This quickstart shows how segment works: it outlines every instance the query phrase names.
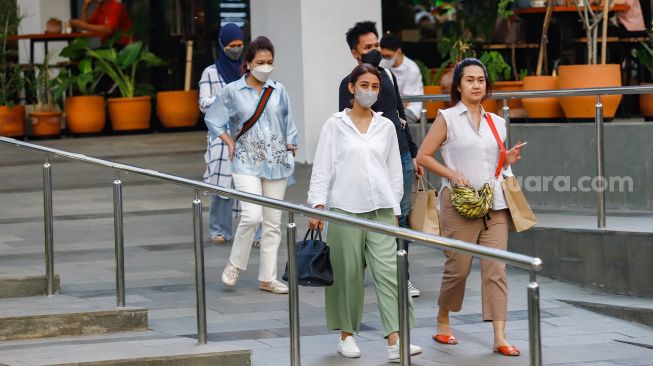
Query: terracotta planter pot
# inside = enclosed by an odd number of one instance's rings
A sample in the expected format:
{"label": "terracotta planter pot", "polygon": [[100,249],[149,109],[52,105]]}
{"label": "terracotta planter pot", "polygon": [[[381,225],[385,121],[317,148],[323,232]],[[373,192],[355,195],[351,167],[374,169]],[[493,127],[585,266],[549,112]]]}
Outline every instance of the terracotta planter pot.
{"label": "terracotta planter pot", "polygon": [[[445,102],[439,101],[433,102],[424,102],[424,107],[427,111],[427,119],[432,120],[436,118],[438,110],[446,108]],[[433,94],[442,94],[442,87],[438,85],[429,85],[424,87],[424,95]]]}
{"label": "terracotta planter pot", "polygon": [[25,119],[25,107],[22,105],[17,105],[13,107],[0,106],[0,136],[6,136],[10,137],[23,136],[25,133],[24,125]]}
{"label": "terracotta planter pot", "polygon": [[50,112],[38,112],[34,111],[29,113],[30,120],[32,125],[32,135],[40,137],[51,136],[56,136],[60,135],[61,130],[62,118],[63,113],[58,111]]}
{"label": "terracotta planter pot", "polygon": [[[563,118],[564,114],[560,105],[559,98],[527,98],[522,100],[523,106],[529,118],[538,119]],[[558,87],[558,76],[528,76],[524,78],[523,91],[540,90],[556,90]]]}
{"label": "terracotta planter pot", "polygon": [[192,127],[196,125],[199,117],[200,112],[198,104],[198,90],[192,90],[190,91],[165,91],[157,93],[157,114],[163,126],[167,128],[188,127]]}
{"label": "terracotta planter pot", "polygon": [[72,133],[98,133],[103,130],[106,122],[106,116],[104,98],[101,96],[75,96],[66,98],[65,104],[65,108],[67,127]]}
{"label": "terracotta planter pot", "polygon": [[151,97],[146,96],[141,97],[125,98],[108,98],[108,104],[109,114],[111,122],[112,128],[115,131],[144,130],[150,128],[151,108]]}
{"label": "terracotta planter pot", "polygon": [[500,115],[502,115],[502,113],[497,113],[497,110],[499,105],[499,101],[494,99],[486,99],[482,104],[483,107],[486,112],[491,112],[496,113]]}
{"label": "terracotta planter pot", "polygon": [[[493,84],[495,92],[500,92],[523,91],[523,81],[498,81]],[[521,99],[508,99],[508,106],[510,109],[510,114],[511,118],[525,118],[525,112],[523,108],[522,101]],[[495,113],[501,116],[503,115],[503,100],[497,100],[497,105]]]}
{"label": "terracotta planter pot", "polygon": [[[558,88],[561,89],[580,88],[603,87],[612,87],[621,86],[620,64],[607,64],[605,65],[563,65],[559,67]],[[565,115],[568,119],[593,119],[595,115],[595,105],[597,100],[596,96],[584,96],[580,97],[561,97],[560,102]],[[613,118],[622,98],[621,95],[601,96],[601,101],[603,105],[604,118]]]}
{"label": "terracotta planter pot", "polygon": [[[653,120],[653,94],[639,94],[639,103],[640,111],[647,121]],[[652,83],[640,83],[640,85],[653,85]]]}

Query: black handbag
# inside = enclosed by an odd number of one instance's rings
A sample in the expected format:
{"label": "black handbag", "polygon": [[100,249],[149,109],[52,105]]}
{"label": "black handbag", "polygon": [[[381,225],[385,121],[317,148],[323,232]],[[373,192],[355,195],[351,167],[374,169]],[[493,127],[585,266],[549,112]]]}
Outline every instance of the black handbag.
{"label": "black handbag", "polygon": [[[333,284],[333,271],[330,261],[329,248],[325,242],[321,239],[321,233],[318,229],[315,236],[315,230],[309,229],[306,234],[303,240],[297,243],[297,267],[298,283],[301,285],[315,287],[329,286]],[[284,281],[288,281],[288,264],[286,264],[286,268],[282,278]],[[308,238],[310,233],[310,239]]]}

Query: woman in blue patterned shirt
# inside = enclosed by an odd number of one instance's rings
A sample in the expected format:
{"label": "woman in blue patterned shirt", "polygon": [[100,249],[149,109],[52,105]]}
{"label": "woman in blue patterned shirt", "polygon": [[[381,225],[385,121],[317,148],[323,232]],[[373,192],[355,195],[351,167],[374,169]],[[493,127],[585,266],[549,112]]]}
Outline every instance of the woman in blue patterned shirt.
{"label": "woman in blue patterned shirt", "polygon": [[[247,72],[242,78],[225,86],[207,112],[205,119],[212,138],[219,137],[228,147],[234,185],[238,190],[283,200],[288,178],[294,171],[294,156],[297,144],[297,131],[292,116],[288,94],[284,85],[269,79],[273,69],[274,47],[268,38],[261,36],[251,42],[245,55]],[[275,293],[288,293],[288,287],[277,279],[277,257],[281,236],[280,224],[282,215],[281,211],[246,202],[241,202],[241,220],[236,232],[230,258],[222,274],[222,282],[229,287],[235,285],[240,271],[246,269],[257,225],[262,222],[263,226],[263,234],[260,245],[259,280],[261,289]],[[228,125],[232,124],[236,133],[241,134],[245,123],[255,114],[260,100],[268,88],[272,88],[269,99],[258,120],[239,138],[232,137]]]}

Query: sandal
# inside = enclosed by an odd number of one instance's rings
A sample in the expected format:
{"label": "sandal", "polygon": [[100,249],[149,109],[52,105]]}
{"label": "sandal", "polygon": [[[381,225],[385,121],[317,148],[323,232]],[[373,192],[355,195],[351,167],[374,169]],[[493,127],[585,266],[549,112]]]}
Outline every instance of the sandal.
{"label": "sandal", "polygon": [[434,334],[432,337],[436,342],[449,345],[456,345],[459,343],[458,342],[454,335],[446,335]]}
{"label": "sandal", "polygon": [[495,348],[494,351],[495,353],[499,353],[505,356],[518,356],[520,355],[520,351],[518,348],[511,345],[505,345]]}

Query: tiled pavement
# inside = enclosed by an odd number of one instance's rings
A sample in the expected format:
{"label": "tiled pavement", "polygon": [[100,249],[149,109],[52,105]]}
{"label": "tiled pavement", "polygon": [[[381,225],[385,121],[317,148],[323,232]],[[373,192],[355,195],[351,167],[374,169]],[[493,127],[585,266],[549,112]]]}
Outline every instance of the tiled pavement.
{"label": "tiled pavement", "polygon": [[[196,330],[191,203],[194,194],[187,189],[130,175],[124,176],[127,305],[149,308],[150,331],[106,336],[58,338],[27,342],[0,342],[0,364],[5,354],[69,344],[103,344],[177,337],[195,337]],[[113,249],[112,172],[54,158],[55,270],[61,275],[62,293],[72,297],[112,302],[115,295]],[[439,287],[443,261],[441,252],[421,244],[413,244],[410,250],[411,279],[422,291],[422,296],[415,299],[417,323],[411,334],[412,342],[424,348],[424,354],[413,358],[413,365],[528,365],[528,336],[526,312],[526,272],[509,269],[510,290],[508,338],[524,351],[520,358],[508,358],[492,354],[492,328],[480,318],[480,282],[477,262],[469,279],[463,310],[452,318],[453,328],[460,342],[458,346],[436,345],[430,338],[434,326],[435,302]],[[540,277],[544,363],[550,365],[653,365],[653,328],[596,314],[570,306],[557,300],[604,302],[653,308],[653,299],[610,296]],[[289,365],[288,297],[258,291],[256,277],[258,253],[253,249],[249,271],[243,272],[236,288],[226,288],[219,283],[219,276],[229,254],[230,245],[216,245],[206,242],[205,247],[209,342],[252,348],[254,365]],[[0,144],[0,275],[35,275],[43,272],[43,238],[40,158],[35,154]],[[203,171],[204,134],[200,132],[71,139],[40,142],[45,145],[197,179]],[[344,359],[335,352],[337,335],[325,328],[322,289],[300,288],[301,349],[303,365],[385,365],[385,353],[373,288],[368,280],[363,330],[357,339],[364,356],[359,359]],[[303,203],[311,167],[299,165],[296,174],[298,184],[288,189],[287,200]],[[286,252],[282,244],[278,268],[283,268]],[[299,229],[305,228],[306,218],[297,217]]]}

